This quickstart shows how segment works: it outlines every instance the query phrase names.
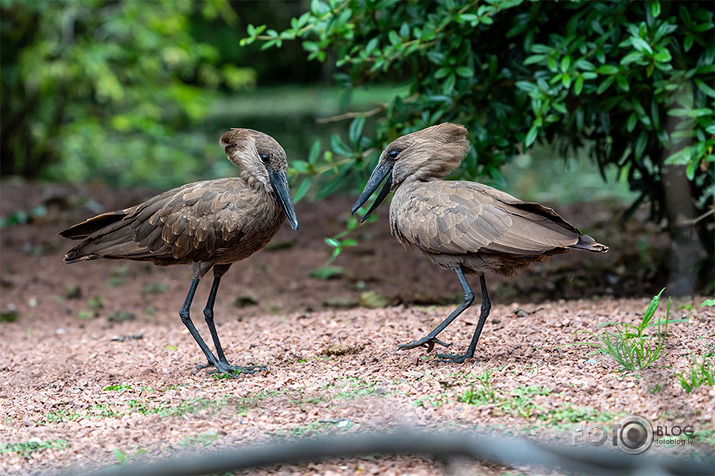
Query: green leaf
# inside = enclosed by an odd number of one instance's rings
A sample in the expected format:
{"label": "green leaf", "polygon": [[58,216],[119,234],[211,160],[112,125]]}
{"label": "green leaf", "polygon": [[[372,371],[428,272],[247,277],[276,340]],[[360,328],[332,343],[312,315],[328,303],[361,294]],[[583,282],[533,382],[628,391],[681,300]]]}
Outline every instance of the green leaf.
{"label": "green leaf", "polygon": [[660,14],[661,10],[661,6],[659,1],[654,1],[650,3],[650,8],[651,14],[653,18],[657,18]]}
{"label": "green leaf", "polygon": [[320,140],[315,140],[313,144],[309,153],[308,160],[309,164],[316,164],[318,159],[321,146]]}
{"label": "green leaf", "polygon": [[616,76],[615,75],[611,75],[602,81],[600,85],[599,85],[597,89],[596,94],[599,95],[606,91],[611,85],[615,80]]}
{"label": "green leaf", "polygon": [[641,38],[637,37],[632,37],[631,42],[634,48],[640,52],[647,52],[647,53],[652,55],[653,51],[651,47],[646,41]]}
{"label": "green leaf", "polygon": [[298,174],[307,173],[309,170],[309,166],[308,162],[301,160],[294,160],[291,162],[291,166],[295,173],[300,173]]}
{"label": "green leaf", "polygon": [[619,68],[616,66],[608,64],[604,64],[600,66],[599,66],[596,71],[601,74],[611,75],[619,72]]}
{"label": "green leaf", "polygon": [[443,93],[446,95],[451,95],[454,89],[456,82],[456,78],[455,74],[450,74],[445,81],[443,85]]}
{"label": "green leaf", "polygon": [[338,134],[333,134],[331,137],[331,147],[333,151],[339,155],[346,156],[352,156],[353,152],[343,141]]}
{"label": "green leaf", "polygon": [[536,53],[547,54],[552,52],[553,48],[547,45],[543,44],[535,44],[530,47],[532,52]]}
{"label": "green leaf", "polygon": [[532,55],[528,57],[524,60],[524,65],[528,65],[537,63],[541,63],[547,56],[543,54],[540,54],[536,55]]}
{"label": "green leaf", "polygon": [[634,150],[635,158],[639,161],[642,157],[644,152],[647,145],[648,139],[648,133],[643,130],[636,140]]}
{"label": "green leaf", "polygon": [[447,76],[448,75],[452,72],[452,68],[448,66],[447,66],[439,68],[435,73],[434,76],[435,79],[440,79]]}
{"label": "green leaf", "polygon": [[715,89],[714,89],[706,83],[701,80],[696,78],[694,81],[699,89],[705,94],[710,97],[715,98]]}
{"label": "green leaf", "polygon": [[583,75],[578,75],[574,83],[574,93],[579,96],[583,88],[584,83],[584,79]]}
{"label": "green leaf", "polygon": [[359,143],[365,121],[365,115],[360,115],[354,119],[350,125],[349,130],[349,139],[351,143],[355,146],[356,150],[359,148]]}
{"label": "green leaf", "polygon": [[340,246],[340,242],[337,240],[333,238],[325,238],[324,240],[326,244],[327,244],[332,247],[336,248]]}
{"label": "green leaf", "polygon": [[702,307],[706,306],[710,307],[715,306],[715,299],[707,299],[699,306]]}
{"label": "green leaf", "polygon": [[310,178],[306,176],[296,190],[293,199],[294,203],[298,203],[306,194],[310,186],[311,182]]}
{"label": "green leaf", "polygon": [[538,133],[538,128],[536,125],[532,125],[527,134],[525,140],[525,147],[528,147],[527,148],[533,144],[537,137]]}
{"label": "green leaf", "polygon": [[392,45],[397,45],[401,43],[401,39],[397,32],[393,30],[390,30],[388,34],[388,39]]}
{"label": "green leaf", "polygon": [[561,72],[566,73],[568,70],[571,64],[571,58],[568,54],[566,56],[562,58],[561,65],[560,63]]}
{"label": "green leaf", "polygon": [[687,177],[689,181],[694,181],[693,180],[695,176],[695,172],[698,166],[698,161],[693,161],[689,162],[686,168],[686,177]]}
{"label": "green leaf", "polygon": [[641,52],[637,51],[633,51],[622,58],[620,62],[621,65],[626,65],[637,61],[641,61],[643,59],[643,55]]}
{"label": "green leaf", "polygon": [[456,68],[456,74],[460,76],[465,78],[469,78],[474,76],[474,73],[472,69],[466,66],[461,66]]}
{"label": "green leaf", "polygon": [[547,66],[550,71],[555,72],[556,72],[557,68],[557,64],[556,60],[553,56],[549,56],[547,59]]}
{"label": "green leaf", "polygon": [[654,296],[649,305],[644,313],[642,320],[641,326],[644,328],[648,323],[651,319],[655,313],[658,307],[660,302],[660,298],[662,294],[666,288],[665,287],[655,296]]}

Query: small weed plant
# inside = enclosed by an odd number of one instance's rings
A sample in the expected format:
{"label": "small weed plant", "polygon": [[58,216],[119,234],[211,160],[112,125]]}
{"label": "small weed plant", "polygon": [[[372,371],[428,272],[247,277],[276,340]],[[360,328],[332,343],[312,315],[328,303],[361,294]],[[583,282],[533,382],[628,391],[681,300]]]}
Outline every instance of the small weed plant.
{"label": "small weed plant", "polygon": [[[596,342],[580,342],[575,345],[589,345],[597,348],[597,352],[610,355],[623,369],[631,371],[644,369],[652,366],[657,359],[661,357],[669,323],[684,322],[684,319],[670,320],[670,297],[668,300],[665,319],[654,320],[654,316],[659,306],[664,287],[651,301],[638,325],[624,323],[608,322],[598,326],[604,330],[600,333],[586,332],[596,339]],[[648,329],[657,328],[657,334],[653,336],[647,334]],[[613,329],[613,331],[605,330],[605,328]]]}
{"label": "small weed plant", "polygon": [[690,372],[683,372],[679,374],[680,383],[682,387],[687,393],[691,393],[697,388],[701,386],[711,386],[715,385],[715,371],[708,360],[703,359],[703,362],[697,362],[691,367]]}
{"label": "small weed plant", "polygon": [[[472,382],[470,389],[465,392],[461,399],[462,402],[474,405],[492,403],[495,401],[495,390],[493,384],[490,380],[493,373],[493,370],[486,369],[481,375],[477,376],[477,382]],[[479,386],[475,388],[475,383],[479,383]]]}

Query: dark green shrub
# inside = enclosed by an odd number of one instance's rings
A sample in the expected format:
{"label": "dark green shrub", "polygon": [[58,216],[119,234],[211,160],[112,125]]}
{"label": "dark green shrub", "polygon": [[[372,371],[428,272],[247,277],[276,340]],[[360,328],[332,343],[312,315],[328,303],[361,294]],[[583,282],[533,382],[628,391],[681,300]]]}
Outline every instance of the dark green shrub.
{"label": "dark green shrub", "polygon": [[[348,143],[334,135],[328,152],[311,154],[311,161],[294,163],[293,175],[320,175],[318,196],[324,196],[353,181],[363,180],[382,147],[396,136],[440,122],[451,121],[467,125],[473,146],[457,175],[467,179],[488,176],[499,183],[501,165],[539,140],[555,144],[565,152],[587,145],[604,174],[610,168],[619,168],[639,197],[626,215],[643,203],[650,203],[653,220],[666,219],[674,231],[678,214],[693,222],[710,256],[713,252],[713,219],[715,120],[713,111],[715,60],[713,11],[711,2],[608,1],[552,2],[441,0],[432,1],[312,0],[309,11],[294,19],[289,29],[279,32],[263,26],[249,26],[243,45],[263,40],[263,48],[280,47],[285,41],[299,40],[311,58],[336,67],[335,80],[349,92],[363,85],[387,81],[404,81],[408,92],[369,112],[375,128],[371,138],[362,137],[365,115],[355,118],[349,128]],[[666,176],[677,178],[684,173],[685,200],[669,200]]]}

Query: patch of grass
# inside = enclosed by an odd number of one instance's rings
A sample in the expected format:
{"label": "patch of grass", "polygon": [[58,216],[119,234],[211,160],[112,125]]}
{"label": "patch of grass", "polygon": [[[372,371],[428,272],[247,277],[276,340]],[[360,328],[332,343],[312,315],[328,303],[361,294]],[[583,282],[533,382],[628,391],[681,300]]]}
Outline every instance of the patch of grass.
{"label": "patch of grass", "polygon": [[276,437],[290,439],[304,438],[322,436],[338,433],[345,432],[351,429],[356,424],[348,420],[321,420],[287,430],[280,430],[274,434]]}
{"label": "patch of grass", "polygon": [[185,447],[204,447],[208,446],[215,441],[221,437],[216,431],[211,431],[213,432],[200,433],[196,435],[190,435],[183,438],[179,441],[178,446]]}
{"label": "patch of grass", "polygon": [[[481,375],[477,376],[477,382],[472,382],[470,389],[463,394],[460,401],[473,405],[480,405],[494,403],[496,399],[496,393],[494,389],[493,384],[490,379],[494,372],[493,370],[487,369]],[[476,389],[475,384],[477,384]]]}
{"label": "patch of grass", "polygon": [[124,278],[120,277],[113,277],[111,278],[104,283],[108,287],[119,287],[124,286],[126,282]]}
{"label": "patch of grass", "polygon": [[536,395],[549,395],[551,391],[545,387],[537,386],[525,386],[521,385],[511,393],[512,398],[505,399],[501,405],[501,409],[510,414],[526,418],[530,418],[537,411],[543,412],[543,407],[534,403],[532,397]]}
{"label": "patch of grass", "polygon": [[537,404],[534,400],[534,396],[551,396],[552,390],[542,386],[530,386],[520,385],[515,389],[511,390],[508,395],[500,392],[494,388],[492,377],[496,371],[492,369],[487,369],[480,374],[467,390],[458,397],[460,401],[472,405],[493,405],[494,411],[528,419],[545,422],[548,426],[558,426],[568,423],[574,423],[582,421],[612,421],[613,415],[607,412],[598,414],[592,407],[578,408],[564,405],[556,409],[547,410],[541,405]]}
{"label": "patch of grass", "polygon": [[4,228],[20,224],[25,224],[31,222],[34,218],[43,217],[47,214],[47,209],[43,204],[27,211],[21,210],[17,210],[9,215],[0,217],[0,228]]}
{"label": "patch of grass", "polygon": [[88,305],[95,314],[98,314],[100,310],[102,310],[105,306],[105,304],[102,296],[100,295],[94,295],[89,299],[87,303]]}
{"label": "patch of grass", "polygon": [[120,466],[126,465],[129,461],[137,456],[144,454],[149,451],[145,449],[140,449],[136,451],[133,455],[129,455],[118,449],[114,447],[113,451],[114,455],[118,462]]}
{"label": "patch of grass", "polygon": [[[665,287],[652,300],[638,325],[610,322],[600,325],[599,328],[610,327],[614,328],[615,332],[604,331],[600,334],[586,331],[590,335],[596,338],[597,342],[581,342],[574,345],[589,345],[597,348],[596,352],[610,355],[623,369],[631,371],[644,369],[650,367],[662,354],[663,347],[667,333],[668,323],[686,322],[686,319],[670,320],[669,314],[670,310],[670,297],[668,301],[665,319],[660,319],[653,323],[653,317],[660,304],[660,299]],[[645,333],[646,330],[657,326],[657,336],[650,336]]]}
{"label": "patch of grass", "polygon": [[32,440],[14,443],[0,443],[0,454],[6,454],[13,453],[25,456],[35,453],[50,449],[61,450],[67,449],[71,446],[71,442],[61,439],[56,439],[52,440],[46,440],[42,441],[38,440]]}
{"label": "patch of grass", "polygon": [[58,423],[64,421],[69,421],[78,420],[81,416],[80,414],[72,412],[62,408],[51,412],[46,413],[40,421],[39,424]]}
{"label": "patch of grass", "polygon": [[678,375],[681,386],[687,393],[691,393],[697,388],[703,386],[711,386],[715,385],[715,369],[712,368],[709,361],[704,359],[700,362],[695,362],[692,366],[689,373],[687,372],[682,372]]}
{"label": "patch of grass", "polygon": [[15,309],[4,309],[0,310],[0,322],[15,322],[18,320],[19,316],[19,312]]}
{"label": "patch of grass", "polygon": [[175,405],[161,405],[146,412],[156,414],[163,417],[178,417],[196,414],[204,410],[211,410],[212,414],[228,405],[227,397],[217,400],[201,397],[197,398],[184,400]]}
{"label": "patch of grass", "polygon": [[117,411],[108,404],[94,404],[90,409],[87,416],[90,417],[113,418],[122,416],[123,414]]}
{"label": "patch of grass", "polygon": [[323,280],[327,280],[339,277],[343,275],[344,271],[343,267],[335,266],[324,266],[314,270],[309,273],[309,277]]}
{"label": "patch of grass", "polygon": [[715,446],[715,429],[710,429],[708,430],[701,430],[694,433],[694,437],[698,443],[711,446]]}
{"label": "patch of grass", "polygon": [[609,422],[614,420],[615,416],[608,412],[599,413],[591,407],[574,407],[566,405],[556,409],[551,410],[541,418],[546,421],[551,425],[557,425],[565,423],[576,423],[584,421],[593,422],[601,421],[604,422]]}
{"label": "patch of grass", "polygon": [[155,295],[165,293],[167,290],[167,286],[163,284],[150,282],[142,287],[141,292],[143,296],[151,295]]}
{"label": "patch of grass", "polygon": [[388,394],[388,392],[377,393],[377,383],[353,377],[346,377],[337,380],[335,383],[330,383],[325,385],[325,389],[336,388],[337,392],[331,397],[333,398],[343,400],[353,400],[364,397],[371,396],[382,396]]}
{"label": "patch of grass", "polygon": [[433,407],[439,407],[449,403],[453,400],[449,396],[442,394],[436,395],[429,395],[424,397],[420,397],[412,401],[413,405],[421,407],[425,407],[429,405]]}

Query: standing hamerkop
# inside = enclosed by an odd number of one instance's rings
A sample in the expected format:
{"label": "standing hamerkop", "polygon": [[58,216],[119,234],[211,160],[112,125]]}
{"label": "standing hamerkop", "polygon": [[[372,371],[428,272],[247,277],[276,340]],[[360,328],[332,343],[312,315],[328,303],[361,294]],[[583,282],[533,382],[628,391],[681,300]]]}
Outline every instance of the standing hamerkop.
{"label": "standing hamerkop", "polygon": [[482,296],[480,320],[465,354],[438,354],[440,358],[459,363],[473,357],[483,327],[491,308],[484,275],[487,271],[508,275],[535,262],[546,261],[552,255],[574,250],[606,252],[608,247],[583,234],[551,209],[534,202],[524,202],[491,187],[470,181],[447,181],[440,179],[459,166],[470,146],[466,137],[467,129],[461,125],[444,123],[402,136],[391,142],[383,152],[364,189],[353,208],[353,213],[363,205],[386,177],[386,182],[363,219],[376,209],[388,194],[394,191],[389,213],[391,233],[407,248],[419,250],[434,263],[455,272],[464,292],[464,300],[450,315],[431,332],[419,340],[399,346],[402,350],[425,346],[430,352],[435,344],[449,346],[436,337],[473,302],[473,294],[463,274],[479,274]]}
{"label": "standing hamerkop", "polygon": [[[265,246],[279,230],[287,218],[292,229],[296,231],[298,224],[286,176],[287,161],[284,149],[268,134],[248,129],[231,129],[219,139],[230,161],[240,168],[240,176],[192,183],[167,191],[131,208],[100,214],[59,233],[62,237],[82,241],[65,255],[64,262],[71,263],[100,258],[150,261],[158,265],[193,264],[193,280],[179,315],[208,360],[208,365],[220,372],[254,371],[256,367],[240,367],[229,364],[224,354],[214,323],[213,307],[221,278],[234,262],[242,260]],[[215,356],[199,334],[190,317],[190,307],[200,279],[212,269],[214,278],[204,314],[216,351]]]}

